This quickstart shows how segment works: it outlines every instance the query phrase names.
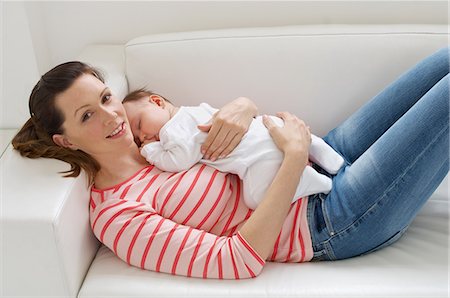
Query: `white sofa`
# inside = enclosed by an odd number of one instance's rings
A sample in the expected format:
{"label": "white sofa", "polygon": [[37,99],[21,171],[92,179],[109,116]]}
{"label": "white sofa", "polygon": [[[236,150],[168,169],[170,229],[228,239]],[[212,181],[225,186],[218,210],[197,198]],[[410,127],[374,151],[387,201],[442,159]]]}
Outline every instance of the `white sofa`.
{"label": "white sofa", "polygon": [[[74,179],[61,178],[57,172],[68,168],[64,163],[47,159],[31,160],[22,158],[9,146],[1,159],[1,202],[2,296],[77,297],[359,297],[446,297],[448,293],[448,225],[449,205],[448,184],[446,179],[420,212],[404,237],[390,247],[365,256],[339,261],[296,264],[268,263],[260,276],[254,279],[234,281],[194,279],[151,272],[128,266],[94,238],[88,223],[88,204],[89,194],[84,176]],[[339,123],[415,63],[448,43],[448,28],[443,25],[318,25],[266,28],[234,29],[144,36],[130,41],[125,45],[93,45],[85,49],[79,58],[103,69],[112,90],[122,97],[129,89],[147,87],[169,98],[177,105],[197,104],[206,101],[217,107],[238,96],[251,97],[260,108],[260,113],[274,113],[281,110],[294,112],[308,123],[316,134],[323,135]]]}

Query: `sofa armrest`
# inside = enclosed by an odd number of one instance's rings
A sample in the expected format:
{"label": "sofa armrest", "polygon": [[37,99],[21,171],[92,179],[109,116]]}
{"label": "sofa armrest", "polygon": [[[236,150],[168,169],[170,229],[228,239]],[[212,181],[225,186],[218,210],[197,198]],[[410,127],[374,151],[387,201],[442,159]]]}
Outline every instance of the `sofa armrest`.
{"label": "sofa armrest", "polygon": [[68,165],[57,160],[43,159],[29,159],[21,157],[10,145],[0,160],[1,228],[1,276],[2,283],[0,296],[41,296],[76,297],[81,285],[99,246],[98,242],[92,232],[89,225],[89,200],[90,196],[86,177],[82,175],[75,179],[62,177],[57,173],[68,169]]}
{"label": "sofa armrest", "polygon": [[[68,164],[59,161],[47,159],[29,159],[21,157],[10,145],[0,159],[1,229],[1,296],[41,296],[76,297],[86,274],[98,249],[99,245],[89,226],[89,193],[87,180],[84,174],[77,178],[63,178],[58,172],[68,170]],[[100,69],[104,75],[106,83],[119,98],[123,98],[129,90],[124,72],[125,64],[123,45],[93,45],[84,49],[78,59]]]}

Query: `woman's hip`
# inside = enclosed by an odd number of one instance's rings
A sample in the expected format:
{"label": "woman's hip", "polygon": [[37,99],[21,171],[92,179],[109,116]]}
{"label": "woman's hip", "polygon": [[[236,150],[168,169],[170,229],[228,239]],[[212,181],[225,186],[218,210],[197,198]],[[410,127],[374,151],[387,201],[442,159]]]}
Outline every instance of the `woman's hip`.
{"label": "woman's hip", "polygon": [[[407,229],[409,222],[398,218],[398,225],[390,225],[391,219],[386,214],[385,209],[381,201],[358,217],[333,218],[329,216],[324,204],[325,196],[321,194],[309,199],[308,210],[308,220],[313,246],[314,256],[312,261],[331,260],[335,260],[348,258],[369,253],[389,245],[393,243],[401,237]],[[335,226],[346,226],[345,228],[335,231]]]}

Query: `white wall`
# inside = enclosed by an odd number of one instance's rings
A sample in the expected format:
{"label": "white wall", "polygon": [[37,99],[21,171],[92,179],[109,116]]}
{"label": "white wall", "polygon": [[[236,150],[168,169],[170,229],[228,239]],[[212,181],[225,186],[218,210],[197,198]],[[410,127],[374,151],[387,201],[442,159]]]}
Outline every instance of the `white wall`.
{"label": "white wall", "polygon": [[3,2],[2,23],[6,24],[2,30],[3,58],[2,72],[4,76],[2,82],[6,88],[2,91],[0,128],[20,126],[24,119],[28,117],[27,106],[28,95],[38,76],[57,64],[69,60],[75,59],[80,51],[88,44],[101,43],[122,44],[135,37],[147,34],[208,29],[305,24],[321,24],[344,23],[381,24],[415,23],[442,24],[447,23],[448,1],[369,1],[365,0],[353,1],[201,1],[162,1],[150,2],[110,1],[93,1]]}
{"label": "white wall", "polygon": [[1,48],[1,80],[0,122],[0,127],[4,128],[17,127],[27,119],[29,118],[28,105],[28,97],[39,76],[38,68],[36,62],[35,55],[30,33],[28,20],[23,3],[19,2],[4,2],[1,6],[1,14],[2,34],[1,39],[2,43]]}
{"label": "white wall", "polygon": [[30,29],[34,38],[38,60],[45,60],[38,63],[41,72],[59,63],[75,58],[83,47],[91,43],[124,43],[132,38],[146,34],[221,28],[325,23],[447,23],[446,9],[447,5],[446,1],[383,1],[361,1],[357,2],[341,1],[268,1],[264,2],[250,1],[245,2],[233,1],[170,1],[148,2],[114,1],[77,1],[73,2],[58,1],[56,2],[27,2],[26,6],[30,21]]}

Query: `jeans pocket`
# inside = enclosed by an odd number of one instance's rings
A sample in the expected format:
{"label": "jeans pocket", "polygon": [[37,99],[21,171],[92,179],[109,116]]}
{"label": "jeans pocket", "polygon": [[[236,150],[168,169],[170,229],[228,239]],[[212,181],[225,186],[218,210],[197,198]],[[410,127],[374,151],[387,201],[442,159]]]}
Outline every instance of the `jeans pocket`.
{"label": "jeans pocket", "polygon": [[405,227],[405,228],[396,233],[385,241],[373,248],[366,252],[361,254],[361,255],[365,255],[369,254],[378,250],[386,247],[389,246],[394,243],[402,237],[406,231],[408,227]]}

